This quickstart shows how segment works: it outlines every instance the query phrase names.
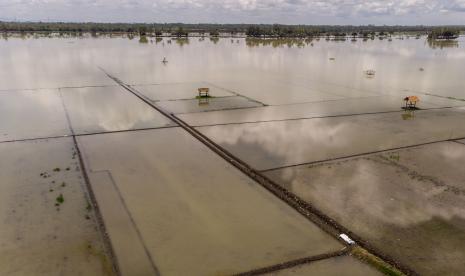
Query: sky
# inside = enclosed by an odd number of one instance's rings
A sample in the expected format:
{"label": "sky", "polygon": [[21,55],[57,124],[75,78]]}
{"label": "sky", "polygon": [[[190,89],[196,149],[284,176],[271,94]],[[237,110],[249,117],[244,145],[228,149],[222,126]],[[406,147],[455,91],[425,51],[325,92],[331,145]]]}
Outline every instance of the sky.
{"label": "sky", "polygon": [[76,22],[144,22],[171,23],[175,22],[190,23],[268,23],[293,24],[363,25],[367,24],[384,25],[465,25],[465,0],[322,0],[0,0],[0,21],[53,21]]}

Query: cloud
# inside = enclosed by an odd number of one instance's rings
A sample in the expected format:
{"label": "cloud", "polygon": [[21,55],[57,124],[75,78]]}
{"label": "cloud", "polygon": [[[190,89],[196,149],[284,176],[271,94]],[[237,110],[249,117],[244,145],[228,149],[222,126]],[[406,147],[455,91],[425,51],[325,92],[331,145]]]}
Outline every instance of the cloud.
{"label": "cloud", "polygon": [[[241,22],[286,23],[318,24],[339,23],[349,24],[370,23],[382,23],[393,24],[409,22],[410,24],[423,23],[431,24],[447,22],[458,24],[464,24],[465,0],[325,0],[180,0],[15,0],[0,0],[0,18],[9,18],[13,17],[20,20],[36,20],[40,17],[70,21],[80,21],[84,20],[105,21],[195,22],[237,23]],[[456,16],[444,16],[444,13],[456,14]]]}

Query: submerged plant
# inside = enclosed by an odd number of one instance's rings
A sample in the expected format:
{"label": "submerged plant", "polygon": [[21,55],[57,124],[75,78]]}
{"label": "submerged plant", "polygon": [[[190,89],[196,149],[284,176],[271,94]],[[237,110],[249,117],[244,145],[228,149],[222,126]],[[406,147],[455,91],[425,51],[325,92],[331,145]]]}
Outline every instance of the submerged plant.
{"label": "submerged plant", "polygon": [[400,160],[400,156],[397,152],[397,154],[391,154],[389,157],[390,159],[398,161]]}
{"label": "submerged plant", "polygon": [[89,213],[92,209],[92,205],[88,202],[87,203],[86,209]]}
{"label": "submerged plant", "polygon": [[64,198],[62,194],[60,194],[56,199],[57,204],[63,204],[64,202]]}

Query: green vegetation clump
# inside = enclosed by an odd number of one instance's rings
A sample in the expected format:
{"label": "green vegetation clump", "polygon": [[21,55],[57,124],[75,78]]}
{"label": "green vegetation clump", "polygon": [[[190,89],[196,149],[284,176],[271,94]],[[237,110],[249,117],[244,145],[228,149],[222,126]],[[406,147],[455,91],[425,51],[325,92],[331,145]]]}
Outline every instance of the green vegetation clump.
{"label": "green vegetation clump", "polygon": [[50,175],[46,172],[42,172],[44,173],[40,173],[40,176],[44,178],[50,177]]}
{"label": "green vegetation clump", "polygon": [[54,172],[58,172],[62,170],[58,167],[57,167],[53,169]]}
{"label": "green vegetation clump", "polygon": [[139,31],[138,31],[140,36],[143,37],[141,36],[146,36],[147,34],[147,27],[145,26],[141,26],[139,27]]}
{"label": "green vegetation clump", "polygon": [[284,46],[291,48],[295,46],[299,48],[303,47],[310,43],[312,43],[312,38],[302,39],[304,38],[265,38],[267,39],[252,37],[253,38],[248,37],[250,38],[246,38],[246,44],[248,47],[269,46],[276,48]]}
{"label": "green vegetation clump", "polygon": [[64,203],[64,197],[61,193],[56,199],[56,203],[59,205]]}
{"label": "green vegetation clump", "polygon": [[219,31],[217,30],[214,30],[210,31],[209,35],[212,37],[218,37],[219,35]]}
{"label": "green vegetation clump", "polygon": [[358,246],[357,246],[352,249],[351,254],[358,258],[359,259],[371,265],[381,272],[385,275],[394,276],[404,276],[405,274],[400,271],[396,268],[385,262],[381,259],[373,255],[364,249]]}
{"label": "green vegetation clump", "polygon": [[458,38],[460,33],[460,29],[456,28],[439,28],[437,29],[433,29],[428,35],[428,39],[432,39],[449,40],[457,39]]}
{"label": "green vegetation clump", "polygon": [[178,37],[187,37],[188,35],[188,34],[184,29],[183,27],[179,27],[174,33],[175,36]]}
{"label": "green vegetation clump", "polygon": [[[179,36],[183,37],[191,33],[203,34],[210,33],[210,36],[217,36],[221,33],[227,33],[231,35],[244,34],[251,37],[304,37],[325,36],[327,35],[337,37],[350,36],[354,37],[356,34],[365,38],[390,35],[397,33],[411,33],[414,35],[431,33],[439,28],[428,26],[384,26],[366,25],[362,26],[342,25],[293,25],[271,24],[196,24],[170,23],[95,23],[89,22],[85,23],[69,22],[0,22],[0,33],[18,33],[26,35],[29,34],[44,33],[45,35],[56,34],[60,36],[81,36],[85,33],[89,33],[94,37],[104,34],[131,34],[127,37],[134,37],[134,35],[145,36],[160,36],[164,33],[170,33],[174,36]],[[448,27],[453,30],[453,34],[465,30],[465,26]]]}
{"label": "green vegetation clump", "polygon": [[145,43],[143,44],[148,43],[148,40],[146,36],[140,36],[139,43]]}
{"label": "green vegetation clump", "polygon": [[392,153],[394,154],[392,154],[388,157],[392,160],[399,161],[400,160],[400,156],[397,152],[397,154]]}
{"label": "green vegetation clump", "polygon": [[92,209],[92,205],[88,202],[87,203],[86,209],[89,213]]}

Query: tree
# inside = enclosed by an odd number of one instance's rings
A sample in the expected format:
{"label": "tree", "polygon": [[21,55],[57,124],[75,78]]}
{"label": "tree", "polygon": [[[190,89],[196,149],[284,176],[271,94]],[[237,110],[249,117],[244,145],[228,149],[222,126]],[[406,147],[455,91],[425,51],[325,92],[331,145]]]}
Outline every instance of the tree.
{"label": "tree", "polygon": [[456,29],[444,28],[440,28],[442,29],[436,29],[432,31],[428,34],[428,39],[441,39],[450,40],[458,38],[460,32]]}
{"label": "tree", "polygon": [[262,36],[262,32],[260,28],[257,26],[249,26],[247,29],[246,34],[247,36],[258,37]]}
{"label": "tree", "polygon": [[179,37],[187,37],[188,35],[188,33],[184,31],[185,30],[181,27],[179,27],[175,33],[176,36]]}
{"label": "tree", "polygon": [[140,26],[139,29],[139,35],[141,36],[145,36],[147,32],[147,27],[143,26]]}

